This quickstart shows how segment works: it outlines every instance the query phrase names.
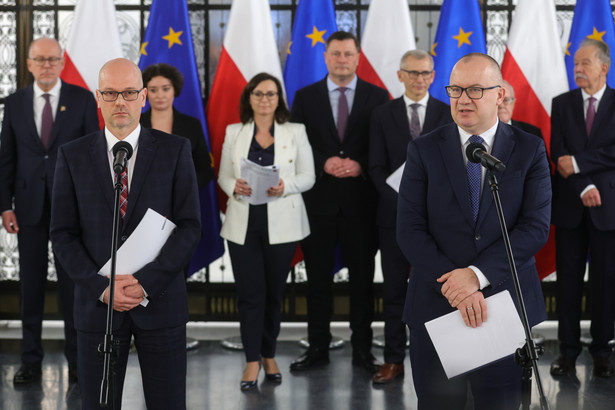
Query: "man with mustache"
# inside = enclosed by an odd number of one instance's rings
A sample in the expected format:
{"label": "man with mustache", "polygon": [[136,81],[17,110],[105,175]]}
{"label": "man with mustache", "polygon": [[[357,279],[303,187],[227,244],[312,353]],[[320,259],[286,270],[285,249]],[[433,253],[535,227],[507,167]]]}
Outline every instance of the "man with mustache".
{"label": "man with mustache", "polygon": [[560,343],[560,357],[551,364],[551,375],[562,376],[574,371],[576,357],[581,353],[580,328],[582,292],[587,259],[590,250],[589,262],[591,302],[591,343],[589,348],[594,364],[593,373],[599,377],[613,377],[615,371],[610,361],[611,350],[608,343],[614,336],[615,302],[611,295],[615,289],[615,259],[613,251],[615,247],[615,214],[612,207],[615,202],[615,192],[613,182],[615,178],[615,92],[605,84],[610,64],[609,46],[601,41],[586,39],[581,44],[574,57],[575,81],[579,88],[563,94],[553,99],[552,114],[551,158],[558,169],[553,178],[553,199],[552,222],[556,228],[557,311],[559,320],[558,335]]}

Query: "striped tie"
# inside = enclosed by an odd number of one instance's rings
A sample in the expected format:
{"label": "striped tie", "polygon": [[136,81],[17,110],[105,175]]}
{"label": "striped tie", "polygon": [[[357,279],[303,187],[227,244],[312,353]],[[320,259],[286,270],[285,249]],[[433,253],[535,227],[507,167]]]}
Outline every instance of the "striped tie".
{"label": "striped tie", "polygon": [[126,168],[121,175],[122,181],[122,189],[120,195],[120,214],[122,218],[123,219],[126,213],[127,207],[128,188],[127,167]]}
{"label": "striped tie", "polygon": [[[468,189],[473,219],[476,223],[479,212],[480,192],[482,173],[481,165],[477,163],[474,163],[468,160],[467,165],[467,169]],[[480,136],[472,135],[469,140],[469,143],[483,143],[484,141]]]}

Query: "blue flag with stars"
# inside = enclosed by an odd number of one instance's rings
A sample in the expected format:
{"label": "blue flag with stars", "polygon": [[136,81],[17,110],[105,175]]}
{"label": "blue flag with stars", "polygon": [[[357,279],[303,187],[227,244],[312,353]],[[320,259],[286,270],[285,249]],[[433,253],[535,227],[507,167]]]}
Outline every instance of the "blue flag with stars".
{"label": "blue flag with stars", "polygon": [[[207,130],[201,90],[192,40],[191,29],[186,0],[154,0],[151,6],[149,20],[141,50],[139,65],[141,71],[152,64],[164,63],[174,66],[183,74],[184,84],[180,96],[175,98],[173,105],[180,112],[194,117],[200,120],[206,140],[207,148],[211,151]],[[190,264],[189,274],[196,272],[222,256],[224,249],[222,240],[219,235],[221,224],[216,190],[215,179],[199,191],[201,211],[202,237]]]}
{"label": "blue flag with stars", "polygon": [[[609,45],[611,61],[614,61],[615,56],[613,48],[615,47],[615,25],[609,0],[578,0],[575,7],[571,30],[565,54],[565,60],[570,90],[578,88],[574,80],[574,55],[583,40],[587,38],[603,41]],[[610,69],[607,75],[607,82],[610,87],[615,87],[615,70]]]}
{"label": "blue flag with stars", "polygon": [[324,78],[327,73],[327,69],[324,60],[325,42],[329,35],[337,31],[333,0],[307,0],[298,2],[291,40],[287,52],[288,53],[284,69],[284,79],[289,107],[292,106],[295,92],[301,88]]}
{"label": "blue flag with stars", "polygon": [[442,6],[435,39],[430,52],[434,60],[435,79],[430,87],[429,91],[432,96],[446,103],[450,101],[444,87],[449,84],[450,75],[453,67],[460,58],[472,52],[486,53],[486,44],[478,0],[444,0]]}

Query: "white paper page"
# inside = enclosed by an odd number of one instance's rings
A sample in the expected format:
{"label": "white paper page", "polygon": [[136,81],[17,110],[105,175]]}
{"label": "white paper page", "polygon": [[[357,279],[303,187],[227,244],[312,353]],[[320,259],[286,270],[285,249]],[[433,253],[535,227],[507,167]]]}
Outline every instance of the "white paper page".
{"label": "white paper page", "polygon": [[525,333],[521,321],[511,297],[509,291],[503,291],[485,299],[488,307],[488,320],[479,327],[473,328],[466,326],[458,310],[425,323],[428,332],[448,378],[459,375],[512,354],[525,344]]}
{"label": "white paper page", "polygon": [[397,192],[399,192],[399,190],[403,173],[405,166],[405,162],[386,179],[386,183],[390,186]]}
{"label": "white paper page", "polygon": [[266,203],[278,198],[276,197],[271,197],[267,194],[267,190],[272,187],[279,185],[279,170],[276,165],[266,166],[261,166],[245,158],[241,158],[241,171],[242,179],[244,179],[252,190],[250,196],[241,196],[245,201],[251,204],[257,205]]}

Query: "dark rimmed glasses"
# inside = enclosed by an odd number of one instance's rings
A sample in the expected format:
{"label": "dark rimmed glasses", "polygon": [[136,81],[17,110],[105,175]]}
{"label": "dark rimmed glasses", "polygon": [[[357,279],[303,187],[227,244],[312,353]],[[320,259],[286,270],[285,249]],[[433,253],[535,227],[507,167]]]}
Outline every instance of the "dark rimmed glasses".
{"label": "dark rimmed glasses", "polygon": [[105,91],[98,90],[104,102],[112,102],[116,101],[120,94],[125,101],[132,101],[137,100],[139,93],[145,88],[140,88],[142,89],[135,90],[113,91],[109,91],[105,90]]}
{"label": "dark rimmed glasses", "polygon": [[420,76],[424,77],[422,78],[427,78],[432,75],[433,71],[434,70],[426,71],[422,71],[408,70],[401,68],[400,67],[400,71],[407,73],[410,79],[415,80]]}
{"label": "dark rimmed glasses", "polygon": [[467,96],[471,99],[477,100],[482,98],[485,90],[489,90],[497,88],[501,88],[501,86],[497,85],[490,87],[467,87],[467,88],[456,86],[449,85],[445,87],[447,94],[450,98],[456,98],[454,99],[460,98],[465,90]]}

